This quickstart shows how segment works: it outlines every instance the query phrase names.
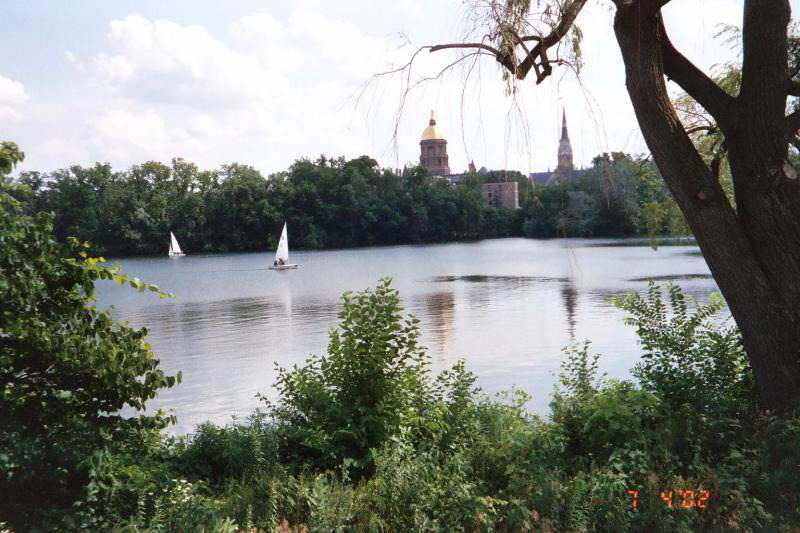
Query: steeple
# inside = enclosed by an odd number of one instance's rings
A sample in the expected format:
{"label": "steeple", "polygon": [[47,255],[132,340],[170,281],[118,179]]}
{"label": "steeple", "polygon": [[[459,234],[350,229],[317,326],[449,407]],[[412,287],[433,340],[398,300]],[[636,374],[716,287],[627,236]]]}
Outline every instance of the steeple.
{"label": "steeple", "polygon": [[562,127],[558,150],[558,168],[562,170],[569,170],[573,168],[573,157],[571,145],[568,133],[565,110],[562,113]]}

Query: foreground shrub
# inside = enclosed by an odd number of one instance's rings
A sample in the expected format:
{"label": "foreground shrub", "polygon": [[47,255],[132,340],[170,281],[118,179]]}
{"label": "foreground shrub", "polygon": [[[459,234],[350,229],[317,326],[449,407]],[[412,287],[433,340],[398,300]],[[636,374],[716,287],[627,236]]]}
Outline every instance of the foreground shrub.
{"label": "foreground shrub", "polygon": [[287,460],[334,470],[343,464],[359,475],[369,472],[373,467],[372,452],[403,428],[410,431],[413,439],[419,441],[436,436],[441,437],[458,424],[458,414],[466,408],[475,378],[458,365],[435,380],[431,377],[429,357],[419,342],[419,321],[412,317],[403,319],[397,290],[392,289],[388,278],[381,281],[375,290],[368,289],[357,294],[344,293],[339,329],[331,330],[327,356],[312,356],[303,367],[297,365],[291,370],[279,368],[276,386],[280,399],[270,412],[282,430]]}
{"label": "foreground shrub", "polygon": [[666,303],[663,298],[661,289],[651,282],[645,297],[633,292],[612,301],[615,305],[629,312],[631,316],[625,319],[625,323],[634,327],[643,349],[641,360],[632,371],[644,389],[652,392],[673,409],[688,408],[697,413],[708,413],[720,418],[753,418],[756,407],[755,385],[738,329],[734,326],[725,326],[716,318],[725,306],[720,296],[713,292],[709,304],[695,304],[695,310],[690,312],[686,297],[678,286],[668,285]]}
{"label": "foreground shrub", "polygon": [[[0,390],[0,518],[19,530],[57,530],[67,528],[96,526],[87,515],[78,520],[71,510],[84,508],[92,495],[91,480],[97,476],[93,469],[103,462],[104,452],[114,447],[133,432],[156,430],[168,423],[162,415],[124,418],[116,414],[124,405],[141,410],[160,388],[172,386],[177,378],[164,375],[145,340],[146,330],[115,324],[107,311],[98,310],[93,304],[96,280],[128,281],[115,269],[104,268],[101,260],[88,257],[86,247],[73,239],[63,244],[54,240],[51,215],[26,216],[8,191],[13,187],[5,180],[0,167]],[[129,282],[141,290],[158,288],[134,280]]]}

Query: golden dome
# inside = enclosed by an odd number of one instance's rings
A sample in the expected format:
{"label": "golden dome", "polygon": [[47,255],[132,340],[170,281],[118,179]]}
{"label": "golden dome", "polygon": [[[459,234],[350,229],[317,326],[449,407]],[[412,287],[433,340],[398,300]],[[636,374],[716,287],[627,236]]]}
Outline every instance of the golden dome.
{"label": "golden dome", "polygon": [[440,129],[436,127],[436,121],[434,117],[434,113],[435,112],[431,111],[431,117],[429,121],[429,126],[424,129],[421,136],[421,140],[444,140],[445,138],[443,133]]}

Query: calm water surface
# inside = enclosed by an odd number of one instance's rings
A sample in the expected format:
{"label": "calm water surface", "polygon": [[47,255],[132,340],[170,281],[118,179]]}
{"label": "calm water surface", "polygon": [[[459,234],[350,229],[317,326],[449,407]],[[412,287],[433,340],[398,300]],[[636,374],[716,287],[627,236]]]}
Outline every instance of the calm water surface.
{"label": "calm water surface", "polygon": [[640,355],[632,328],[623,324],[624,313],[607,303],[611,297],[645,289],[649,278],[674,281],[702,302],[717,288],[695,246],[662,246],[658,251],[623,240],[554,240],[500,239],[468,243],[388,247],[292,253],[292,261],[301,265],[297,271],[268,271],[274,254],[236,254],[119,260],[125,272],[176,294],[175,298],[160,301],[157,296],[106,283],[100,287],[100,304],[115,306],[115,317],[149,329],[148,339],[167,374],[183,371],[183,382],[148,404],[149,409],[173,409],[179,418],[175,432],[186,432],[205,420],[225,424],[232,415],[245,416],[260,405],[255,393],[274,398],[275,363],[286,367],[326,350],[329,329],[335,326],[343,292],[374,286],[380,277],[391,276],[407,310],[421,319],[423,337],[436,369],[447,367],[463,357],[487,394],[516,387],[532,394],[531,409],[545,415],[564,345],[590,339],[594,351],[602,353],[601,366],[610,376],[625,377]]}

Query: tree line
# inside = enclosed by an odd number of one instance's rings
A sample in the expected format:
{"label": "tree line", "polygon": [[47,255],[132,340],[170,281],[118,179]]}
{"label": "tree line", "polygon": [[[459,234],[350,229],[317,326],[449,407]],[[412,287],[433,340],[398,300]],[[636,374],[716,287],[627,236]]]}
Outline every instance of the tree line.
{"label": "tree line", "polygon": [[[380,168],[375,160],[366,156],[348,160],[342,157],[297,160],[289,169],[265,176],[251,166],[236,163],[224,165],[219,170],[201,170],[195,164],[176,157],[168,164],[151,161],[117,172],[106,162],[87,167],[77,165],[47,173],[29,171],[18,174],[18,198],[29,213],[54,212],[54,232],[61,241],[70,236],[91,243],[95,253],[120,256],[164,254],[169,230],[174,232],[185,250],[192,253],[256,251],[274,248],[284,220],[289,224],[292,247],[310,249],[416,243],[517,236],[536,238],[651,235],[680,231],[680,216],[653,163],[620,153],[599,155],[578,180],[535,189],[527,178],[517,171],[491,171],[468,174],[458,187],[431,177],[423,167],[408,168],[402,175]],[[519,182],[520,210],[488,206],[483,200],[480,189],[482,183],[508,180]]]}

